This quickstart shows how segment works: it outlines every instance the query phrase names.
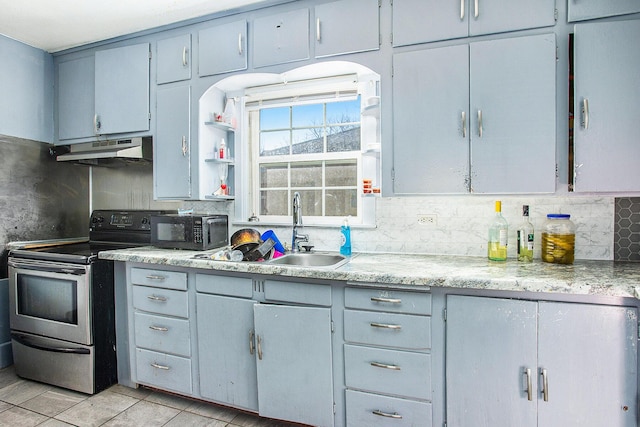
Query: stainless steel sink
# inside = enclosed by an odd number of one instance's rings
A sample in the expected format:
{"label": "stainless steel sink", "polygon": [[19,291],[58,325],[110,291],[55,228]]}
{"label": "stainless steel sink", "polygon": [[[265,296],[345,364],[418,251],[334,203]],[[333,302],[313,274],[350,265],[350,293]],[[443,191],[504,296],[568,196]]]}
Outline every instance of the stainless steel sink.
{"label": "stainless steel sink", "polygon": [[349,261],[349,258],[339,254],[329,253],[309,252],[311,253],[301,252],[299,253],[291,253],[268,261],[269,264],[280,265],[304,267],[317,267],[336,268],[345,264]]}

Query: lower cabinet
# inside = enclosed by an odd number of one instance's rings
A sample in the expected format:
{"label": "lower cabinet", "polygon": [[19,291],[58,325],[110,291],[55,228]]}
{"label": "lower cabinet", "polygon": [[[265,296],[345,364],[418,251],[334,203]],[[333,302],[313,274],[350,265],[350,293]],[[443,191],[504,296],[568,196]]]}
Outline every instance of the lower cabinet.
{"label": "lower cabinet", "polygon": [[446,419],[447,427],[477,425],[506,426],[637,426],[637,366],[638,313],[636,308],[552,302],[543,302],[460,296],[447,296],[446,323]]}

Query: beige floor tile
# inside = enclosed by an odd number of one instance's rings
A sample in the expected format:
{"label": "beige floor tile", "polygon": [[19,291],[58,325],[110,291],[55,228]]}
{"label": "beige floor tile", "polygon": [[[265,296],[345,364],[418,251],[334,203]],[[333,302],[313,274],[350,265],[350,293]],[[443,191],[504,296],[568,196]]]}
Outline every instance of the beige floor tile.
{"label": "beige floor tile", "polygon": [[188,412],[182,412],[179,414],[169,422],[162,427],[225,427],[228,425],[226,421],[217,420],[206,417],[192,413]]}
{"label": "beige floor tile", "polygon": [[192,402],[192,405],[186,408],[185,411],[197,414],[203,416],[223,421],[230,422],[235,418],[238,413],[238,411],[222,406],[217,405],[204,402]]}
{"label": "beige floor tile", "polygon": [[35,397],[20,404],[20,407],[36,412],[49,417],[52,417],[87,399],[87,395],[67,390],[55,388],[57,389],[49,390]]}
{"label": "beige floor tile", "polygon": [[5,387],[13,383],[20,381],[20,379],[15,373],[14,365],[10,366],[0,370],[0,389]]}
{"label": "beige floor tile", "polygon": [[140,401],[104,424],[104,426],[115,427],[140,426],[163,426],[181,412],[176,409],[161,405],[145,401]]}
{"label": "beige floor tile", "polygon": [[7,410],[15,406],[13,405],[5,402],[1,402],[0,400],[0,412],[6,411]]}
{"label": "beige floor tile", "polygon": [[46,421],[47,417],[44,416],[19,407],[14,407],[1,413],[0,414],[0,425],[4,426],[19,427],[29,427],[38,425]]}
{"label": "beige floor tile", "polygon": [[145,400],[153,403],[157,403],[163,405],[182,410],[194,404],[194,400],[167,393],[157,391],[153,391]]}
{"label": "beige floor tile", "polygon": [[41,424],[38,425],[38,427],[76,427],[71,424],[66,423],[62,421],[51,418],[45,422]]}
{"label": "beige floor tile", "polygon": [[122,394],[142,400],[146,398],[154,392],[149,389],[141,387],[137,388],[133,388],[118,384],[112,386],[108,389],[109,391]]}
{"label": "beige floor tile", "polygon": [[118,393],[114,393],[107,390],[102,392],[87,399],[54,417],[57,419],[80,427],[96,427],[102,425],[139,401],[140,400]]}
{"label": "beige floor tile", "polygon": [[0,400],[9,403],[16,405],[20,404],[37,396],[47,391],[52,389],[52,386],[47,385],[36,382],[24,380],[20,380],[17,382],[13,383],[6,387],[0,389]]}

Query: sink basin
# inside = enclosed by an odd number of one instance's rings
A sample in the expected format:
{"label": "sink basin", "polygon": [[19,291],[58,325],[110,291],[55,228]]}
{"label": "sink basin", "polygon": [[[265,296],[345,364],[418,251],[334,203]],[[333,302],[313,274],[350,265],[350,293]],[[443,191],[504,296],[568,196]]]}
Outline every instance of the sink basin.
{"label": "sink basin", "polygon": [[280,265],[304,267],[327,267],[336,268],[347,263],[350,260],[345,256],[338,254],[310,252],[312,253],[299,252],[301,253],[291,253],[268,261],[269,264]]}

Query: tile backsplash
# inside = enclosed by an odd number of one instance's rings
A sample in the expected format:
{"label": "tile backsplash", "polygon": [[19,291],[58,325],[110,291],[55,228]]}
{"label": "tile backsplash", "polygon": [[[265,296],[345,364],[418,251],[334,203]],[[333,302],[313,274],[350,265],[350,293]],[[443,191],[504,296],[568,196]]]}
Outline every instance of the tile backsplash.
{"label": "tile backsplash", "polygon": [[615,198],[614,248],[614,260],[619,261],[640,261],[640,197]]}

